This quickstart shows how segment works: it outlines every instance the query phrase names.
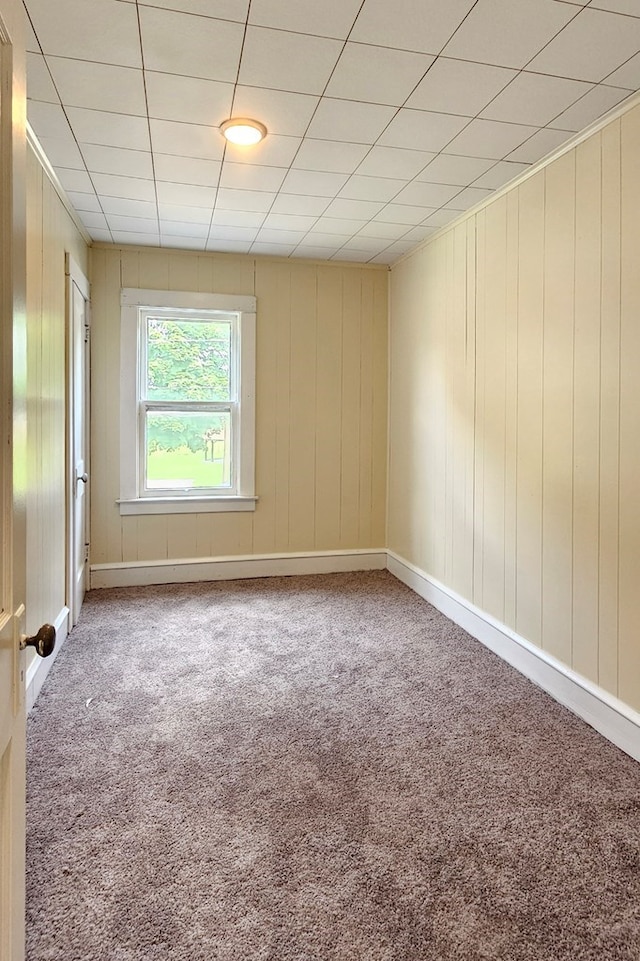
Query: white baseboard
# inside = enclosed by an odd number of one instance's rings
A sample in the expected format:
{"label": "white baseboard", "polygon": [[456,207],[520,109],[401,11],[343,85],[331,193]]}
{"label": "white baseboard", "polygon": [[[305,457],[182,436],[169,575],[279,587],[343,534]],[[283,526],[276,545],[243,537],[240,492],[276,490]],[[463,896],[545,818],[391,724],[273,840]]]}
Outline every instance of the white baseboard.
{"label": "white baseboard", "polygon": [[404,559],[388,551],[388,570],[395,576],[488,648],[585,721],[610,741],[636,760],[640,760],[640,715],[629,706],[532,644]]}
{"label": "white baseboard", "polygon": [[316,574],[386,569],[387,563],[387,552],[383,549],[345,550],[319,552],[310,552],[179,559],[147,562],[132,562],[92,565],[90,572],[90,589],[175,583],[240,579],[287,575]]}
{"label": "white baseboard", "polygon": [[41,658],[36,654],[26,670],[26,687],[25,696],[27,713],[30,712],[38,696],[48,674],[68,634],[69,616],[69,609],[65,606],[61,610],[53,623],[56,630],[56,642],[54,650],[48,658]]}

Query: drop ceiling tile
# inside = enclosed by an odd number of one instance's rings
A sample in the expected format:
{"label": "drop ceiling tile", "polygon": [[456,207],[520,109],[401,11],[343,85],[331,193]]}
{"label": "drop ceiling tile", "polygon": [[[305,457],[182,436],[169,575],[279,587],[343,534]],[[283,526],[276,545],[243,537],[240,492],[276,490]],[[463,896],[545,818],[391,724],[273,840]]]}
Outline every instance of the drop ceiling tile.
{"label": "drop ceiling tile", "polygon": [[553,120],[548,126],[565,130],[578,131],[582,130],[629,96],[631,91],[624,89],[602,85],[598,85],[582,98]]}
{"label": "drop ceiling tile", "polygon": [[218,161],[222,160],[225,142],[217,129],[210,126],[158,120],[151,119],[150,124],[151,136],[154,153],[212,161]]}
{"label": "drop ceiling tile", "polygon": [[244,24],[231,21],[191,15],[187,13],[142,6],[140,10],[141,35],[145,69],[148,70],[234,83],[237,75],[244,32]]}
{"label": "drop ceiling tile", "polygon": [[239,189],[245,189],[277,192],[280,187],[287,173],[287,169],[270,166],[263,166],[246,163],[242,164],[230,163],[225,160],[220,180],[220,187]]}
{"label": "drop ceiling tile", "polygon": [[[336,238],[341,237],[341,243],[344,243],[346,238],[357,232],[367,223],[367,219],[342,219],[338,217],[323,216],[319,218],[310,230],[309,234],[321,234],[325,237],[329,235],[334,238],[333,242],[337,242]],[[321,243],[320,238],[314,242]]]}
{"label": "drop ceiling tile", "polygon": [[589,91],[591,85],[587,83],[558,77],[522,72],[481,113],[482,118],[541,126],[545,125],[560,113]]}
{"label": "drop ceiling tile", "polygon": [[349,263],[368,263],[372,256],[371,251],[363,250],[349,249],[341,248],[330,259],[333,261],[343,261]]}
{"label": "drop ceiling tile", "polygon": [[640,52],[630,59],[606,78],[606,83],[631,90],[637,90],[640,86]]}
{"label": "drop ceiling tile", "polygon": [[436,155],[432,152],[390,147],[373,146],[356,171],[358,175],[381,177],[390,177],[409,180],[418,174]]}
{"label": "drop ceiling tile", "polygon": [[264,222],[264,227],[279,230],[286,230],[307,232],[315,223],[318,217],[310,216],[282,214],[271,211],[267,216]]}
{"label": "drop ceiling tile", "polygon": [[110,230],[105,230],[94,228],[89,231],[91,238],[95,242],[101,242],[112,243],[112,235]]}
{"label": "drop ceiling tile", "polygon": [[323,98],[309,126],[308,135],[313,138],[364,144],[373,144],[378,138],[396,112],[394,107],[367,103]]}
{"label": "drop ceiling tile", "polygon": [[155,202],[141,201],[136,201],[123,198],[107,197],[101,199],[101,207],[108,216],[125,216],[146,219],[157,219],[157,208]]}
{"label": "drop ceiling tile", "polygon": [[250,252],[251,254],[267,256],[274,256],[289,257],[294,252],[296,245],[292,244],[288,245],[274,244],[255,242],[251,245]]}
{"label": "drop ceiling tile", "polygon": [[450,209],[442,208],[434,212],[424,219],[423,224],[427,226],[433,226],[439,228],[448,224],[460,216],[460,212]]}
{"label": "drop ceiling tile", "polygon": [[530,165],[526,163],[520,163],[509,161],[501,161],[493,166],[484,174],[474,181],[474,186],[479,187],[485,187],[493,189],[497,189],[503,186],[528,169]]}
{"label": "drop ceiling tile", "polygon": [[216,188],[212,187],[158,181],[156,185],[158,202],[161,203],[199,207],[213,206],[216,198]]}
{"label": "drop ceiling tile", "polygon": [[370,256],[378,253],[389,245],[389,240],[384,238],[366,237],[360,233],[346,241],[341,250],[345,251],[350,250],[356,250],[364,252],[368,252]]}
{"label": "drop ceiling tile", "polygon": [[335,250],[340,248],[344,243],[346,238],[350,234],[335,234],[319,231],[310,231],[299,245],[306,245]]}
{"label": "drop ceiling tile", "polygon": [[283,189],[285,193],[317,196],[334,197],[349,179],[347,174],[291,169],[283,181]]}
{"label": "drop ceiling tile", "polygon": [[347,42],[326,89],[326,95],[330,97],[371,102],[399,106],[403,104],[433,62],[434,57],[429,55]]}
{"label": "drop ceiling tile", "polygon": [[226,142],[225,160],[235,163],[251,163],[263,166],[286,167],[290,166],[302,141],[300,137],[285,136],[277,135],[269,132],[268,136],[258,144],[250,147],[243,147]]}
{"label": "drop ceiling tile", "polygon": [[324,0],[320,3],[315,0],[296,0],[295,4],[287,0],[252,0],[249,20],[251,24],[277,29],[340,39],[346,39],[363,0]]}
{"label": "drop ceiling tile", "polygon": [[389,243],[393,240],[397,239],[405,234],[409,228],[406,224],[384,223],[372,220],[361,229],[356,236],[383,239]]}
{"label": "drop ceiling tile", "polygon": [[66,191],[77,191],[91,194],[95,193],[95,189],[91,179],[86,171],[81,170],[58,167],[56,173],[61,184]]}
{"label": "drop ceiling tile", "polygon": [[401,240],[391,245],[377,258],[375,258],[373,262],[378,262],[381,260],[385,263],[393,263],[403,255],[409,252],[416,247],[416,243],[413,241],[407,241]]}
{"label": "drop ceiling tile", "polygon": [[82,214],[83,211],[92,212],[101,212],[101,206],[95,193],[91,194],[87,193],[80,193],[73,191],[68,191],[67,194],[75,210]]}
{"label": "drop ceiling tile", "polygon": [[42,55],[35,53],[27,53],[27,96],[29,99],[55,103],[59,103],[59,97],[52,80],[45,59]]}
{"label": "drop ceiling tile", "polygon": [[161,231],[161,246],[165,249],[174,249],[183,250],[187,249],[204,251],[206,248],[206,242],[205,238],[198,238],[181,235],[174,235]]}
{"label": "drop ceiling tile", "polygon": [[476,119],[452,141],[448,144],[447,153],[498,160],[502,159],[536,132],[534,127],[488,120]]}
{"label": "drop ceiling tile", "polygon": [[481,202],[493,193],[491,189],[476,187],[478,186],[472,186],[464,189],[444,205],[449,209],[460,211],[464,211],[468,209],[472,206]]}
{"label": "drop ceiling tile", "polygon": [[89,110],[85,108],[71,107],[66,110],[75,135],[78,142],[98,144],[150,151],[149,128],[148,121],[144,118],[100,111]]}
{"label": "drop ceiling tile", "polygon": [[534,58],[528,66],[528,70],[599,82],[640,50],[640,19],[585,8],[551,43]]}
{"label": "drop ceiling tile", "polygon": [[575,6],[550,0],[479,0],[458,31],[442,51],[445,56],[500,66],[522,68],[579,12]]}
{"label": "drop ceiling tile", "polygon": [[325,260],[338,250],[336,247],[326,247],[310,244],[308,245],[303,242],[301,242],[292,253],[291,257],[311,259]]}
{"label": "drop ceiling tile", "polygon": [[611,13],[625,13],[630,17],[640,17],[640,9],[637,0],[591,0],[590,8],[597,10],[607,10]]}
{"label": "drop ceiling tile", "polygon": [[211,206],[199,207],[191,205],[184,205],[160,202],[158,205],[158,213],[160,218],[164,221],[171,221],[200,223],[209,224],[212,218]]}
{"label": "drop ceiling tile", "polygon": [[235,240],[248,242],[252,242],[258,234],[258,230],[254,228],[222,225],[214,225],[210,228],[209,237],[210,240]]}
{"label": "drop ceiling tile", "polygon": [[264,212],[223,210],[216,208],[213,214],[212,223],[218,226],[231,226],[252,227],[257,228],[261,227],[265,217]]}
{"label": "drop ceiling tile", "polygon": [[213,187],[217,186],[219,180],[221,165],[218,161],[205,160],[173,156],[159,153],[154,153],[154,167],[157,178],[163,181]]}
{"label": "drop ceiling tile", "polygon": [[227,253],[231,252],[240,253],[249,253],[251,246],[251,242],[243,241],[231,241],[229,240],[221,241],[214,238],[208,241],[204,249],[208,251],[218,251]]}
{"label": "drop ceiling tile", "polygon": [[534,163],[554,150],[572,136],[572,132],[547,128],[543,128],[509,155],[507,159],[530,164]]}
{"label": "drop ceiling tile", "polygon": [[66,0],[64,17],[60,15],[59,4],[46,0],[29,0],[29,13],[43,52],[47,54],[136,67],[141,67],[141,59],[136,8],[131,4],[118,3],[114,0]]}
{"label": "drop ceiling tile", "polygon": [[252,191],[246,190],[242,191],[226,188],[220,188],[217,195],[216,207],[220,209],[242,210],[267,213],[272,205],[275,198],[275,194],[270,192]]}
{"label": "drop ceiling tile", "polygon": [[480,158],[459,156],[441,153],[415,178],[419,181],[452,185],[465,186],[473,181],[491,167],[494,161]]}
{"label": "drop ceiling tile", "polygon": [[95,212],[83,211],[81,215],[81,220],[85,227],[90,230],[95,229],[100,229],[107,230],[108,228],[107,222],[104,214],[100,212]]}
{"label": "drop ceiling tile", "polygon": [[115,215],[107,214],[106,217],[110,229],[114,231],[125,231],[143,233],[158,233],[158,222],[157,217],[153,218],[144,218],[140,217]]}
{"label": "drop ceiling tile", "polygon": [[171,120],[195,124],[203,124],[216,128],[230,115],[233,92],[233,85],[216,81],[187,77],[179,77],[161,73],[145,72],[149,115],[153,119]]}
{"label": "drop ceiling tile", "polygon": [[322,94],[343,46],[340,41],[259,27],[249,26],[246,31],[239,76],[241,84],[309,94]]}
{"label": "drop ceiling tile", "polygon": [[375,222],[400,224],[408,226],[420,224],[425,216],[425,211],[423,207],[418,207],[405,204],[391,203],[385,206],[374,218]]}
{"label": "drop ceiling tile", "polygon": [[394,0],[393,9],[390,9],[388,0],[366,0],[350,36],[350,40],[403,49],[438,54],[474,4],[474,0],[449,0],[445,3],[440,0]]}
{"label": "drop ceiling tile", "polygon": [[436,152],[441,150],[468,125],[469,118],[460,116],[407,109],[398,110],[398,112],[379,139],[379,145],[414,149]]}
{"label": "drop ceiling tile", "polygon": [[436,208],[440,207],[460,192],[459,186],[455,186],[414,181],[398,194],[396,203]]}
{"label": "drop ceiling tile", "polygon": [[285,215],[298,215],[317,217],[323,214],[330,202],[330,198],[311,196],[304,196],[296,194],[289,194],[281,192],[278,195],[273,205],[272,212]]}
{"label": "drop ceiling tile", "polygon": [[92,178],[96,191],[99,196],[103,195],[123,198],[124,199],[139,200],[151,202],[155,201],[154,181],[108,174],[93,174]]}
{"label": "drop ceiling tile", "polygon": [[146,104],[142,70],[132,68],[59,57],[49,56],[47,61],[62,101],[67,106],[74,106],[123,114],[146,116]]}
{"label": "drop ceiling tile", "polygon": [[380,202],[344,199],[336,199],[328,206],[325,216],[328,218],[340,218],[368,220],[375,216],[382,208],[384,204]]}
{"label": "drop ceiling tile", "polygon": [[300,231],[290,230],[272,229],[263,227],[259,232],[256,238],[256,242],[263,243],[297,244],[302,240],[306,233],[304,230]]}
{"label": "drop ceiling tile", "polygon": [[42,53],[41,47],[34,31],[29,16],[25,17],[25,29],[26,51],[38,54]]}
{"label": "drop ceiling tile", "polygon": [[112,231],[113,242],[117,245],[130,246],[151,246],[155,247],[160,246],[160,237],[159,233],[142,233],[118,231]]}
{"label": "drop ceiling tile", "polygon": [[64,112],[60,104],[31,100],[27,104],[28,119],[36,134],[39,139],[49,137],[64,141],[73,140],[70,127]]}
{"label": "drop ceiling tile", "polygon": [[158,7],[203,16],[235,21],[242,23],[246,22],[249,0],[215,0],[215,5],[209,0],[139,0],[139,6],[145,6]]}
{"label": "drop ceiling tile", "polygon": [[406,180],[354,175],[347,182],[339,193],[338,197],[357,200],[388,202],[393,198],[408,184]]}
{"label": "drop ceiling tile", "polygon": [[437,232],[437,227],[425,225],[418,225],[411,230],[401,239],[405,242],[415,245],[420,243],[432,235]]}
{"label": "drop ceiling tile", "polygon": [[405,253],[416,244],[410,244],[405,250],[404,246],[400,251],[396,251],[393,255],[389,252],[394,249],[395,244],[393,244],[376,257],[372,257],[369,263],[372,264],[388,264],[389,266],[395,263]]}
{"label": "drop ceiling tile", "polygon": [[466,61],[439,57],[408,100],[406,106],[418,109],[470,116],[474,116],[484,108],[517,74],[517,70]]}
{"label": "drop ceiling tile", "polygon": [[292,164],[293,168],[349,174],[353,172],[369,150],[368,145],[362,144],[304,138]]}
{"label": "drop ceiling tile", "polygon": [[275,134],[293,137],[303,137],[319,101],[319,97],[283,91],[255,88],[239,85],[236,89],[233,103],[234,113],[241,116],[256,118],[266,125],[269,135]]}
{"label": "drop ceiling tile", "polygon": [[91,173],[105,173],[121,175],[135,178],[152,179],[154,174],[150,152],[139,151],[101,145],[82,144],[81,148],[87,168]]}
{"label": "drop ceiling tile", "polygon": [[189,220],[184,222],[169,220],[160,220],[160,232],[164,235],[168,234],[173,237],[182,237],[201,238],[205,241],[209,233],[209,224],[199,224]]}
{"label": "drop ceiling tile", "polygon": [[85,170],[85,162],[75,142],[72,137],[61,139],[45,137],[37,137],[49,161],[56,168],[57,166]]}

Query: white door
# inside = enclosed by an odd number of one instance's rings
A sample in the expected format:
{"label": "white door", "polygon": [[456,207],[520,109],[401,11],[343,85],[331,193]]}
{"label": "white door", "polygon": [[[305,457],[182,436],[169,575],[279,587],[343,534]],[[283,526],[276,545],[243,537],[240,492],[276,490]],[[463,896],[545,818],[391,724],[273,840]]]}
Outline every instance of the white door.
{"label": "white door", "polygon": [[88,487],[89,481],[88,466],[87,413],[88,391],[87,362],[89,284],[81,271],[71,258],[67,257],[69,324],[69,414],[68,428],[70,456],[69,463],[69,573],[69,601],[71,627],[77,623],[87,586],[88,554]]}
{"label": "white door", "polygon": [[24,102],[24,51],[22,10],[18,0],[0,0],[0,210],[0,428],[2,432],[0,471],[0,886],[0,961],[22,961],[24,954],[24,771],[25,764],[24,656],[19,649],[19,641],[24,622],[26,535],[24,506],[28,478],[26,472],[26,407],[25,400],[26,368],[24,298],[25,287]]}

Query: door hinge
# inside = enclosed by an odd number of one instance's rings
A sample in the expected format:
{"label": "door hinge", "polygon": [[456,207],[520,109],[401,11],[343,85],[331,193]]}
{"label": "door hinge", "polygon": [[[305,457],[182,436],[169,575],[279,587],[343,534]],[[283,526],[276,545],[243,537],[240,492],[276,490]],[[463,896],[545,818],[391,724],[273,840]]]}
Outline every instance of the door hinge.
{"label": "door hinge", "polygon": [[89,553],[90,545],[89,543],[85,543],[84,548],[84,560],[86,564],[89,560]]}

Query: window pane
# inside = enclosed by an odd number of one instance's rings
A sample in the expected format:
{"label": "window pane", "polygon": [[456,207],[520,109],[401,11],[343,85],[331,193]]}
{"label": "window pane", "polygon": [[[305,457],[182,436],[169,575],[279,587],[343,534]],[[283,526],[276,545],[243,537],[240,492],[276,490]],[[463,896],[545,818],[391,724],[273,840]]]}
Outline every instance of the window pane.
{"label": "window pane", "polygon": [[174,412],[146,412],[146,467],[147,489],[157,490],[230,487],[231,419],[229,412],[196,412],[192,413]]}
{"label": "window pane", "polygon": [[225,401],[231,399],[231,323],[227,321],[201,322],[147,317],[147,390],[146,399],[154,400],[211,401]]}

